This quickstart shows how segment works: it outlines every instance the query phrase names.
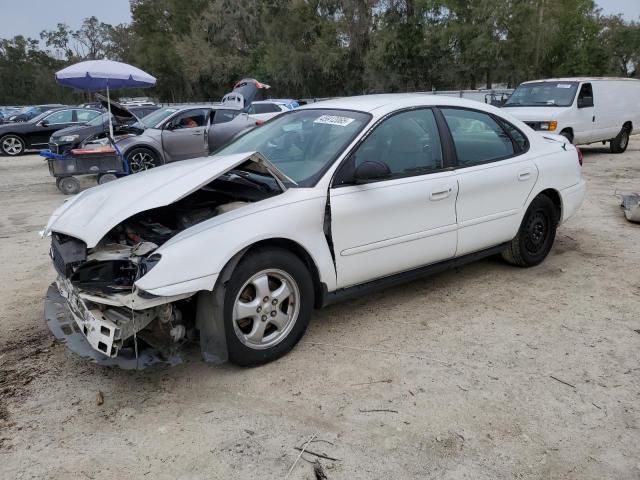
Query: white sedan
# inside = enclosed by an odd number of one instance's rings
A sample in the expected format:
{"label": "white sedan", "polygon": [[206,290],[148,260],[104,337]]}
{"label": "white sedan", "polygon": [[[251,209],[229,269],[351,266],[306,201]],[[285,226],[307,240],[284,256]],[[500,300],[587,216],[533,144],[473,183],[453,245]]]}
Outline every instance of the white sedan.
{"label": "white sedan", "polygon": [[289,351],[301,339],[315,307],[498,253],[518,267],[532,267],[543,261],[552,247],[558,225],[574,214],[584,198],[585,184],[581,177],[581,153],[561,136],[539,134],[503,111],[474,101],[418,94],[397,94],[335,99],[292,110],[251,131],[212,156],[173,163],[87,190],[63,204],[52,216],[44,232],[52,236],[51,254],[59,277],[49,290],[50,301],[63,302],[73,323],[64,331],[80,332],[99,356],[113,359],[141,340],[167,352],[186,338],[198,339],[205,359],[249,366],[272,361]]}

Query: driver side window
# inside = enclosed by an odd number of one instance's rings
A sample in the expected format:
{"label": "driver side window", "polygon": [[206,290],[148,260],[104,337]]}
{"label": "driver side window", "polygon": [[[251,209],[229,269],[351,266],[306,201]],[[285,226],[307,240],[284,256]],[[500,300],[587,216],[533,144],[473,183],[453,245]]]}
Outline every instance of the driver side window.
{"label": "driver side window", "polygon": [[72,110],[64,110],[53,113],[44,119],[50,124],[72,123],[73,119]]}
{"label": "driver side window", "polygon": [[208,112],[199,108],[198,110],[189,110],[175,116],[170,122],[170,129],[175,130],[190,128],[194,128],[206,126]]}
{"label": "driver side window", "polygon": [[443,157],[439,134],[434,114],[431,109],[417,109],[396,114],[385,120],[372,132],[360,146],[354,156],[354,169],[364,162],[377,162],[386,164],[389,169],[391,178],[425,174],[441,169],[443,165]]}

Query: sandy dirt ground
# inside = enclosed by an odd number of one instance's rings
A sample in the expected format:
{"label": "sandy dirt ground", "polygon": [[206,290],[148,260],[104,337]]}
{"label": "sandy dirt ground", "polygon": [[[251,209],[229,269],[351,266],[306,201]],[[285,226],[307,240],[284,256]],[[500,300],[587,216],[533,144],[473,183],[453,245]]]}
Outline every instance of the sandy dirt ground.
{"label": "sandy dirt ground", "polygon": [[[578,215],[561,227],[549,258],[535,269],[517,269],[494,258],[316,312],[303,341],[285,358],[260,368],[246,369],[205,364],[195,354],[176,367],[131,371],[101,367],[81,359],[53,340],[42,318],[44,294],[55,274],[48,257],[48,242],[37,236],[52,210],[64,200],[39,156],[0,159],[0,479],[136,478],[173,479],[284,479],[299,455],[297,448],[313,437],[307,449],[325,457],[318,459],[327,479],[639,479],[640,467],[640,226],[626,222],[614,193],[640,191],[640,140],[634,140],[625,155],[611,155],[606,148],[585,148],[584,174],[588,182],[588,195]],[[314,480],[314,455],[304,454],[288,478]],[[97,406],[96,392],[103,391],[104,403]]]}

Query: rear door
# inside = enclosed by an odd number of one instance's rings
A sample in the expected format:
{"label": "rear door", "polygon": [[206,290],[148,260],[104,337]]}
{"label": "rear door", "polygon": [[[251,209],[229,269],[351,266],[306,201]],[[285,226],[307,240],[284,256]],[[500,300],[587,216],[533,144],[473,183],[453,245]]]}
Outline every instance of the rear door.
{"label": "rear door", "polygon": [[[339,287],[351,286],[453,257],[456,249],[456,199],[458,190],[455,171],[445,166],[439,131],[433,111],[426,108],[403,111],[392,115],[378,125],[340,167],[330,191],[331,225],[331,236],[336,259],[337,283]],[[354,181],[352,172],[363,162],[385,163],[390,171],[389,176],[359,185]]]}
{"label": "rear door", "polygon": [[457,203],[458,241],[456,256],[460,256],[501,244],[514,238],[518,230],[527,199],[537,179],[538,171],[528,152],[528,141],[523,133],[507,122],[484,112],[461,108],[440,108],[452,138],[457,159],[456,173],[459,187]]}
{"label": "rear door", "polygon": [[208,135],[209,137],[209,149],[212,153],[227,143],[238,133],[248,128],[248,124],[250,121],[252,126],[255,126],[255,120],[250,119],[248,115],[239,110],[227,109],[219,109],[214,110],[212,122]]}
{"label": "rear door", "polygon": [[209,114],[209,109],[200,108],[198,109],[191,109],[179,112],[166,122],[162,131],[162,144],[165,156],[167,162],[207,156],[208,152],[208,142],[207,133]]}

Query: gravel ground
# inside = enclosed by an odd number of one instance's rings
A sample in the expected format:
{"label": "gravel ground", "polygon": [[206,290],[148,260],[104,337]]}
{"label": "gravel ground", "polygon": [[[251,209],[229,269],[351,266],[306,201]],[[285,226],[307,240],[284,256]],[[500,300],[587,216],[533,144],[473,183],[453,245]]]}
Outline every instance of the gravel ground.
{"label": "gravel ground", "polygon": [[[302,343],[282,360],[252,370],[206,364],[190,354],[182,365],[136,372],[100,367],[79,358],[52,339],[42,318],[43,297],[55,274],[48,258],[48,243],[37,235],[51,212],[63,200],[40,157],[0,158],[0,395],[0,478],[169,478],[174,479],[285,478],[299,453],[296,449],[315,435],[307,449],[331,459],[319,458],[327,479],[640,479],[640,226],[626,222],[614,193],[640,191],[640,140],[634,140],[625,155],[611,155],[605,148],[585,148],[584,175],[588,182],[587,197],[578,215],[561,227],[551,254],[542,265],[528,270],[514,268],[494,258],[316,312]],[[314,455],[304,454],[288,479],[314,479]],[[97,391],[103,392],[104,404],[96,405]]]}

